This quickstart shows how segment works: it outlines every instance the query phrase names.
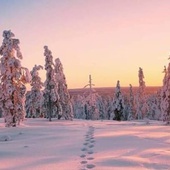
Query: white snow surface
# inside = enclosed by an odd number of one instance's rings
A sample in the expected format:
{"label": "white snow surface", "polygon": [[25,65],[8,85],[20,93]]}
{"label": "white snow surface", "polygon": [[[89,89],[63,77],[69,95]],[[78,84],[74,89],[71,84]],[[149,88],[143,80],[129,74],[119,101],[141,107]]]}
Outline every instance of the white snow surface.
{"label": "white snow surface", "polygon": [[85,120],[80,120],[74,119],[73,121],[59,120],[54,119],[50,122],[43,118],[38,118],[34,119],[27,119],[18,127],[5,128],[3,119],[0,119],[0,170],[90,170],[88,169],[97,170],[170,170],[170,126],[166,125],[162,122],[154,121],[150,121],[147,123],[144,121],[125,121],[120,122],[108,120],[99,121]]}

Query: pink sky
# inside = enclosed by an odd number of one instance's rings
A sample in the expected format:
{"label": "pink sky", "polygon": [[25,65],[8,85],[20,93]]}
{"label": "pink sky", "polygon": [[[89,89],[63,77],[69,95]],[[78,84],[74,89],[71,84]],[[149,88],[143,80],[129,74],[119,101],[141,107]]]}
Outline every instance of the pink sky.
{"label": "pink sky", "polygon": [[[47,45],[52,52],[54,58],[60,58],[63,66],[69,88],[81,88],[88,83],[88,77],[90,73],[96,87],[114,87],[119,79],[121,86],[128,86],[130,83],[134,86],[138,86],[138,68],[142,67],[144,71],[146,86],[158,86],[162,85],[163,74],[162,73],[163,67],[168,64],[168,57],[170,49],[170,12],[169,8],[170,4],[170,0],[80,0],[28,0],[0,0],[0,31],[7,29],[11,29],[20,40],[20,46],[24,57],[22,63],[26,67],[30,69],[36,64],[44,65],[43,46]],[[45,80],[45,71],[41,71],[42,80]],[[2,43],[2,35],[0,41]]]}

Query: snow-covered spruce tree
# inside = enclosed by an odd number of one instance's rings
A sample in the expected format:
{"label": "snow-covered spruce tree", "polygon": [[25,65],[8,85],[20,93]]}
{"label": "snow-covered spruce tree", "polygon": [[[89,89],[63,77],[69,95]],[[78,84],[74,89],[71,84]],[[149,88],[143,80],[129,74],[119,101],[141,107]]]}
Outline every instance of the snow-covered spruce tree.
{"label": "snow-covered spruce tree", "polygon": [[107,110],[108,112],[107,103],[108,105],[106,98],[104,96],[100,96],[98,93],[97,103],[99,110],[99,114],[101,115],[99,115],[101,120],[106,119],[108,119],[108,114]]}
{"label": "snow-covered spruce tree", "polygon": [[114,115],[111,115],[111,119],[120,121],[125,119],[123,114],[124,112],[124,106],[125,108],[124,104],[124,100],[123,96],[121,92],[120,83],[119,79],[117,82],[117,85],[115,91],[115,95],[113,101],[113,112],[112,114]]}
{"label": "snow-covered spruce tree", "polygon": [[55,69],[54,71],[55,66],[53,62],[53,57],[51,52],[46,45],[45,47],[44,45],[45,66],[46,73],[46,77],[44,93],[44,100],[47,111],[47,119],[48,117],[50,122],[52,117],[58,117],[56,118],[60,119],[62,115],[62,107],[59,100],[58,89],[58,85],[55,74]]}
{"label": "snow-covered spruce tree", "polygon": [[165,110],[164,112],[165,108],[165,101],[167,86],[166,88],[167,84],[167,77],[168,73],[167,75],[168,72],[166,66],[164,66],[164,71],[163,69],[164,76],[163,81],[163,85],[161,89],[160,96],[161,94],[161,101],[160,105],[161,109],[161,119],[164,120],[164,116]]}
{"label": "snow-covered spruce tree", "polygon": [[136,118],[139,119],[143,119],[145,116],[144,107],[146,103],[145,100],[145,86],[146,88],[145,84],[143,71],[141,67],[139,67],[138,78],[139,76],[139,87],[136,98]]}
{"label": "snow-covered spruce tree", "polygon": [[130,83],[129,94],[129,101],[128,114],[128,120],[130,120],[134,119],[135,115],[135,107],[134,100],[134,96],[132,88],[132,86]]}
{"label": "snow-covered spruce tree", "polygon": [[124,103],[123,101],[124,105],[123,114],[124,120],[129,120],[129,100],[127,99],[129,99],[127,94],[125,94],[123,95],[123,99]]}
{"label": "snow-covered spruce tree", "polygon": [[113,100],[111,96],[106,96],[105,99],[106,103],[105,108],[106,106],[106,119],[108,120],[112,120],[113,119],[112,114],[113,116],[112,112],[113,114]]}
{"label": "snow-covered spruce tree", "polygon": [[100,119],[99,107],[98,102],[98,94],[94,92],[92,93],[90,93],[85,99],[85,104],[84,106],[86,118],[87,120],[91,119],[89,120],[96,120]]}
{"label": "snow-covered spruce tree", "polygon": [[157,120],[161,120],[161,88],[157,91],[155,99],[156,108],[157,106],[157,111],[155,113],[155,119]]}
{"label": "snow-covered spruce tree", "polygon": [[86,116],[84,108],[84,97],[80,96],[82,95],[77,95],[75,99],[74,97],[72,104],[73,103],[74,117],[78,119],[86,119]]}
{"label": "snow-covered spruce tree", "polygon": [[75,118],[91,120],[105,119],[106,116],[107,118],[105,109],[106,110],[104,106],[102,97],[97,93],[94,91],[91,93],[87,94],[83,96],[78,95],[76,100],[75,98],[73,104],[73,105],[75,116]]}
{"label": "snow-covered spruce tree", "polygon": [[1,47],[0,48],[0,55],[2,55],[2,57],[0,60],[0,68],[1,74],[0,78],[1,80],[0,84],[2,92],[0,99],[1,106],[4,118],[5,118],[6,126],[8,127],[15,126],[20,124],[20,121],[24,121],[23,120],[25,116],[24,103],[24,98],[26,90],[25,83],[31,82],[30,81],[30,75],[28,69],[21,66],[21,63],[22,55],[20,51],[19,43],[19,39],[14,39],[14,34],[9,30],[5,30],[3,33],[3,42]]}
{"label": "snow-covered spruce tree", "polygon": [[98,101],[99,103],[99,96],[96,91],[91,87],[95,85],[93,84],[92,83],[91,75],[89,75],[89,84],[87,84],[84,88],[88,86],[89,86],[88,91],[86,95],[85,97],[84,95],[84,109],[86,117],[86,119],[96,120],[100,119],[99,106]]}
{"label": "snow-covered spruce tree", "polygon": [[38,117],[42,117],[41,113],[42,107],[43,94],[41,90],[43,86],[43,84],[39,75],[38,71],[44,68],[40,65],[35,65],[30,73],[31,73],[32,79],[30,85],[32,86],[31,91],[30,91],[28,100],[26,100],[27,104],[26,104],[28,108],[27,109],[27,117],[31,118],[31,117],[33,118]]}
{"label": "snow-covered spruce tree", "polygon": [[157,94],[152,94],[147,97],[147,103],[148,107],[147,112],[147,117],[152,120],[159,120],[160,116],[161,118],[160,104],[159,97],[159,93],[155,93]]}
{"label": "snow-covered spruce tree", "polygon": [[163,81],[163,86],[161,92],[161,106],[162,120],[166,122],[168,124],[170,124],[170,64],[169,62],[168,69],[164,69],[165,75]]}
{"label": "snow-covered spruce tree", "polygon": [[55,70],[56,78],[58,85],[58,92],[59,98],[62,108],[62,117],[66,119],[67,120],[72,120],[73,118],[73,110],[71,101],[69,93],[67,87],[66,78],[63,72],[63,66],[59,58],[58,58],[56,59],[55,60]]}

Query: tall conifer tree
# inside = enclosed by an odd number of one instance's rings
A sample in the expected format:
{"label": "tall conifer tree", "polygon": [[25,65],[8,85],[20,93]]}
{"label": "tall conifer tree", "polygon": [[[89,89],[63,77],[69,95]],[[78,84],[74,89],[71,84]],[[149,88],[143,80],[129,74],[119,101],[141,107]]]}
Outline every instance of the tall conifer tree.
{"label": "tall conifer tree", "polygon": [[84,88],[89,86],[87,93],[87,94],[84,99],[84,109],[86,117],[86,119],[90,119],[95,120],[100,119],[100,107],[99,102],[100,102],[99,100],[100,96],[98,94],[93,88],[94,84],[92,84],[91,74],[90,76],[89,74],[89,84],[87,84]]}
{"label": "tall conifer tree", "polygon": [[55,69],[54,71],[55,66],[53,62],[53,57],[51,52],[46,45],[45,47],[44,45],[45,66],[46,74],[45,88],[44,91],[45,105],[47,109],[47,116],[49,119],[50,122],[52,117],[58,117],[56,118],[60,119],[62,115],[62,108],[60,103],[60,99],[58,93],[58,85],[55,74]]}
{"label": "tall conifer tree", "polygon": [[27,117],[31,117],[35,118],[36,117],[40,117],[42,108],[43,94],[41,90],[43,86],[43,84],[39,75],[38,71],[44,68],[40,65],[35,65],[30,73],[31,73],[32,79],[31,78],[31,83],[30,83],[32,87],[30,92],[29,95],[26,105],[27,105]]}
{"label": "tall conifer tree", "polygon": [[167,69],[166,70],[166,66],[164,70],[165,75],[163,81],[163,85],[161,93],[161,109],[162,117],[163,121],[164,121],[168,124],[170,124],[170,62]]}
{"label": "tall conifer tree", "polygon": [[114,116],[112,116],[113,118],[113,120],[117,120],[119,121],[124,120],[124,114],[123,116],[124,110],[125,105],[124,107],[124,101],[123,96],[121,92],[120,83],[119,79],[117,82],[117,85],[115,91],[115,95],[113,101],[113,112]]}
{"label": "tall conifer tree", "polygon": [[129,105],[128,112],[129,112],[128,116],[128,120],[130,120],[134,119],[135,115],[135,109],[134,100],[134,96],[132,86],[130,83],[129,92]]}
{"label": "tall conifer tree", "polygon": [[144,110],[145,102],[145,86],[146,88],[145,84],[143,70],[140,66],[139,69],[138,75],[139,81],[139,87],[137,95],[136,104],[136,117],[139,119],[143,119],[145,116]]}
{"label": "tall conifer tree", "polygon": [[63,71],[63,66],[59,58],[58,57],[55,61],[55,70],[56,78],[58,86],[58,90],[59,100],[61,104],[62,108],[62,117],[63,117],[67,120],[72,120],[73,118],[73,111],[72,104],[71,102],[69,93],[67,87],[66,78]]}
{"label": "tall conifer tree", "polygon": [[30,82],[30,75],[28,69],[21,66],[22,53],[21,53],[19,45],[19,39],[12,38],[15,36],[10,30],[5,30],[3,33],[3,42],[1,47],[0,48],[0,55],[2,55],[2,57],[0,60],[0,68],[1,74],[0,78],[1,80],[0,84],[1,94],[2,92],[0,99],[1,107],[6,124],[7,127],[14,126],[18,124],[24,119],[25,115],[24,104],[24,100],[26,89],[26,88],[25,84],[29,82]]}

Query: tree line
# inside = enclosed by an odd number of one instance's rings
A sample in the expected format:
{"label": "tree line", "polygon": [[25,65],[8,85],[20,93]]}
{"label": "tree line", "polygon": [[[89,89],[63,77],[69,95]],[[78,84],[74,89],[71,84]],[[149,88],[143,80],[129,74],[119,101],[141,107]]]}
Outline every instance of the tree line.
{"label": "tree line", "polygon": [[[114,120],[120,120],[149,119],[162,120],[169,124],[170,124],[170,65],[169,63],[168,68],[164,67],[164,73],[163,84],[161,88],[157,93],[149,95],[145,94],[146,85],[145,85],[143,69],[139,67],[138,75],[139,83],[138,91],[134,95],[132,85],[129,86],[129,95],[124,95],[121,90],[120,82],[118,79],[113,97],[107,96],[101,96],[93,89],[93,85],[91,79],[91,74],[89,77],[89,91],[85,94],[71,98],[67,87],[66,78],[63,70],[63,66],[59,58],[53,59],[52,53],[47,46],[44,46],[44,51],[45,63],[44,68],[46,71],[46,78],[45,82],[42,82],[39,72],[44,67],[40,65],[35,65],[31,71],[21,65],[21,61],[23,57],[19,46],[20,40],[13,37],[15,37],[14,33],[9,30],[5,30],[3,33],[3,41],[0,47],[0,53],[1,57],[0,62],[0,116],[5,118],[4,119],[6,127],[13,127],[18,125],[26,118],[33,118],[42,117],[47,118],[50,122],[53,118],[69,120],[73,120],[73,118],[97,120],[101,119]],[[26,85],[28,82],[31,86],[31,90],[26,93]]]}

